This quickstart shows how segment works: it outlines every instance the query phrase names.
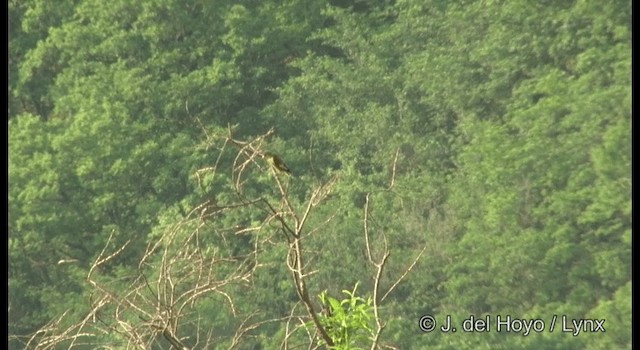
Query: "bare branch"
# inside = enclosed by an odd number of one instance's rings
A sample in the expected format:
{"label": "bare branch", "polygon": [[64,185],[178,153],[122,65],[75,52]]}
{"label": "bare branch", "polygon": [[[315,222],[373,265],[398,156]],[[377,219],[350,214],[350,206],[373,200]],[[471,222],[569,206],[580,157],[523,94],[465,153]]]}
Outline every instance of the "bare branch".
{"label": "bare branch", "polygon": [[424,252],[425,252],[427,247],[425,246],[414,260],[410,265],[397,280],[388,290],[383,296],[380,301],[384,301],[386,298],[395,288],[409,273],[412,270],[419,260]]}
{"label": "bare branch", "polygon": [[[336,213],[314,227],[307,228],[315,209],[327,199],[337,185],[337,175],[316,187],[306,202],[297,209],[287,190],[292,177],[283,178],[274,171],[272,179],[279,192],[278,202],[270,201],[267,195],[248,199],[241,189],[248,183],[266,179],[249,176],[257,170],[264,171],[263,163],[259,159],[264,155],[263,146],[267,138],[275,133],[275,129],[246,141],[233,138],[233,127],[229,126],[226,134],[207,136],[208,142],[212,137],[222,143],[214,165],[195,171],[194,178],[207,197],[188,211],[182,210],[183,219],[164,230],[146,245],[132,276],[116,277],[109,274],[109,266],[121,254],[132,246],[130,240],[118,247],[113,247],[114,233],[110,235],[104,247],[88,271],[87,281],[91,287],[90,310],[82,320],[66,328],[61,326],[69,315],[65,313],[32,335],[26,346],[38,349],[56,349],[64,345],[71,349],[76,347],[109,346],[97,342],[101,334],[119,337],[119,347],[147,349],[159,347],[160,343],[167,343],[175,349],[216,348],[213,329],[203,329],[198,309],[204,300],[210,301],[214,296],[238,322],[235,332],[227,335],[228,349],[236,349],[260,327],[270,322],[284,322],[285,334],[280,348],[292,348],[293,335],[301,331],[307,334],[308,343],[303,346],[312,349],[334,346],[333,340],[323,325],[309,292],[310,277],[318,272],[304,247],[310,237],[333,219]],[[261,265],[261,252],[275,244],[287,244],[286,264],[299,300],[287,317],[258,320],[259,311],[243,314],[230,288],[244,287]],[[364,227],[366,259],[374,268],[372,304],[376,326],[371,349],[378,349],[385,325],[380,314],[380,304],[415,267],[425,248],[380,299],[382,276],[391,255],[386,235],[382,232],[374,244],[370,223],[370,195],[367,193],[364,209]],[[234,203],[221,203],[224,196],[214,196],[204,189],[203,175],[216,177],[223,160],[231,158],[231,176],[227,185],[235,190]],[[258,224],[236,223],[221,227],[227,213],[252,208],[263,215]],[[252,242],[243,253],[230,253],[223,248],[244,236],[254,235]],[[389,189],[395,185],[399,149],[395,155]],[[219,244],[207,244],[212,234],[220,237]],[[223,157],[231,148],[235,151],[235,157]],[[297,309],[302,304],[304,311]]]}
{"label": "bare branch", "polygon": [[396,172],[396,167],[400,150],[400,148],[399,147],[396,151],[392,167],[392,175],[389,187],[387,188],[389,189],[393,188],[395,184]]}

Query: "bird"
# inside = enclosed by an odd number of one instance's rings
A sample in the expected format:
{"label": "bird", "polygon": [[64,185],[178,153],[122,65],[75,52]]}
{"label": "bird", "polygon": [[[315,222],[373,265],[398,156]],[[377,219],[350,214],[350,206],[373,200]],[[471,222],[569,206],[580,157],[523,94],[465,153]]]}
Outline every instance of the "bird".
{"label": "bird", "polygon": [[281,157],[273,153],[269,152],[265,152],[264,154],[264,158],[266,158],[271,165],[278,171],[287,173],[291,175],[291,171],[290,170],[284,162]]}

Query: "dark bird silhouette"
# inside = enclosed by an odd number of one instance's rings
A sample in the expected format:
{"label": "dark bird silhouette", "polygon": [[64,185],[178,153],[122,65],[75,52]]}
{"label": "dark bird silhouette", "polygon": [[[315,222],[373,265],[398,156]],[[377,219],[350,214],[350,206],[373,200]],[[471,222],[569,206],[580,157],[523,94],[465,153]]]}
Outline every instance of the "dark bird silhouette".
{"label": "dark bird silhouette", "polygon": [[281,157],[275,154],[270,152],[266,152],[265,154],[264,152],[264,157],[276,170],[290,174],[292,174],[290,170],[284,162]]}

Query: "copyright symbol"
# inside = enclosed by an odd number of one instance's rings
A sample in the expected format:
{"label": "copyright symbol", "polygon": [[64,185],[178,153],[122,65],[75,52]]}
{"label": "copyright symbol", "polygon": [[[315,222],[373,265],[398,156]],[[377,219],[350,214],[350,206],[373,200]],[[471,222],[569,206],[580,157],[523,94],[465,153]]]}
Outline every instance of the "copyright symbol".
{"label": "copyright symbol", "polygon": [[430,315],[423,315],[419,320],[419,328],[424,332],[430,332],[434,330],[436,326],[436,321],[434,317]]}

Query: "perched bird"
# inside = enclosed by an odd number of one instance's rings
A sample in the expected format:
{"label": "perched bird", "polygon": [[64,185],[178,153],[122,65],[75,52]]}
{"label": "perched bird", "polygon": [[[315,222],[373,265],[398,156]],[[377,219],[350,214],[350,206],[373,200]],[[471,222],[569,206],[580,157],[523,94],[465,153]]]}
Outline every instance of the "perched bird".
{"label": "perched bird", "polygon": [[264,154],[264,158],[277,170],[281,172],[285,172],[289,174],[291,174],[290,170],[284,162],[281,157],[275,154],[269,152],[265,152]]}

